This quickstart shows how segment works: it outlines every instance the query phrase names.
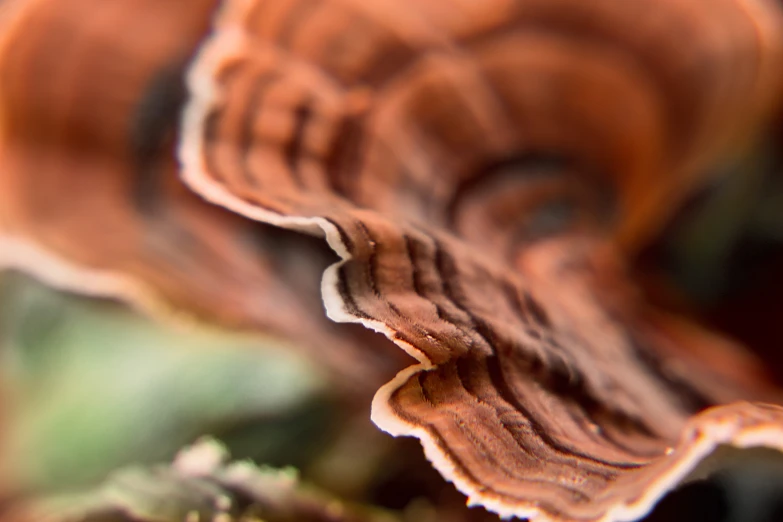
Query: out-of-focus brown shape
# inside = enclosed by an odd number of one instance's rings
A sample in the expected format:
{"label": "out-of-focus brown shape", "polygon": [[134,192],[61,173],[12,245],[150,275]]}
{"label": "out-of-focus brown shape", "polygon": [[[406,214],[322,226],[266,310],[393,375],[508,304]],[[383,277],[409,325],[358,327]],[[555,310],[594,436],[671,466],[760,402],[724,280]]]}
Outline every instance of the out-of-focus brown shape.
{"label": "out-of-focus brown shape", "polygon": [[334,255],[317,239],[256,223],[209,204],[185,188],[178,179],[174,149],[180,106],[185,97],[182,70],[207,30],[217,3],[213,0],[131,0],[111,1],[19,1],[2,7],[0,45],[0,266],[21,269],[67,289],[127,299],[156,313],[175,311],[230,327],[257,330],[283,336],[308,348],[339,376],[345,389],[373,390],[396,370],[398,351],[368,350],[367,346],[384,344],[357,327],[344,328],[325,319],[320,297],[320,274]]}
{"label": "out-of-focus brown shape", "polygon": [[325,271],[323,289],[328,315],[337,321],[361,323],[382,332],[419,361],[380,390],[373,403],[373,420],[392,434],[418,436],[435,467],[475,502],[499,513],[541,520],[627,520],[641,516],[718,445],[783,447],[783,408],[742,402],[706,409],[741,399],[776,401],[781,394],[767,385],[761,365],[727,345],[648,310],[625,280],[618,246],[631,247],[664,220],[709,164],[753,133],[775,100],[783,50],[781,12],[765,0],[593,0],[389,1],[336,0],[226,1],[222,18],[189,73],[190,100],[185,113],[181,151],[186,182],[207,199],[262,222],[322,235],[343,260]]}

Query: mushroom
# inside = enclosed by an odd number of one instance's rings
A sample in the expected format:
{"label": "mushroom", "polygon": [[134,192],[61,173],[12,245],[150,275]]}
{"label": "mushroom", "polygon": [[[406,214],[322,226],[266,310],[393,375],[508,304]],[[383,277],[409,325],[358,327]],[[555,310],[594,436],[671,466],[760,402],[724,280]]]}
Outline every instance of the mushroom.
{"label": "mushroom", "polygon": [[[418,436],[431,463],[475,503],[502,515],[553,521],[605,521],[637,519],[719,446],[783,448],[782,394],[766,380],[762,365],[729,343],[651,308],[639,297],[623,263],[701,180],[708,167],[760,130],[780,91],[783,19],[778,6],[767,0],[484,0],[224,0],[216,24],[192,61],[187,59],[204,32],[215,2],[95,1],[17,0],[0,11],[0,131],[0,264],[24,269],[63,287],[120,297],[156,308],[159,300],[226,324],[266,329],[302,340],[325,331],[334,367],[368,356],[350,330],[328,329],[300,297],[300,273],[322,274],[322,296],[329,318],[379,331],[417,361],[376,392],[371,415],[377,426],[395,435]],[[178,135],[167,125],[176,118],[176,65],[188,62],[188,95]],[[185,184],[221,210],[182,190],[168,147],[176,140]],[[341,259],[328,267],[324,241]],[[388,360],[383,343],[372,342],[381,359]],[[312,325],[299,330],[291,326],[304,318]],[[268,244],[248,237],[285,238]]]}
{"label": "mushroom", "polygon": [[[624,251],[632,251],[698,183],[706,168],[762,124],[780,82],[781,16],[775,5],[761,1],[594,2],[537,0],[474,2],[247,1],[227,1],[214,33],[202,47],[189,72],[190,99],[184,113],[180,150],[184,181],[204,198],[255,220],[322,236],[343,260],[325,270],[323,290],[328,316],[339,322],[357,322],[384,334],[419,361],[380,389],[373,403],[372,419],[390,434],[418,436],[432,464],[475,503],[501,514],[540,520],[627,520],[639,517],[719,445],[783,447],[783,409],[759,401],[780,402],[780,392],[764,382],[762,367],[720,342],[649,309],[636,295],[623,270]],[[697,355],[711,344],[708,360]]]}
{"label": "mushroom", "polygon": [[335,257],[322,241],[251,221],[214,206],[187,190],[179,180],[175,148],[179,110],[185,97],[183,68],[206,32],[216,3],[211,0],[93,2],[82,0],[66,1],[18,2],[3,6],[0,59],[0,267],[20,269],[56,286],[73,291],[126,300],[157,317],[183,324],[206,323],[273,334],[306,348],[337,376],[335,386],[352,395],[366,395],[391,377],[404,364],[398,350],[368,336],[364,328],[335,324],[324,317],[320,296],[320,273]]}

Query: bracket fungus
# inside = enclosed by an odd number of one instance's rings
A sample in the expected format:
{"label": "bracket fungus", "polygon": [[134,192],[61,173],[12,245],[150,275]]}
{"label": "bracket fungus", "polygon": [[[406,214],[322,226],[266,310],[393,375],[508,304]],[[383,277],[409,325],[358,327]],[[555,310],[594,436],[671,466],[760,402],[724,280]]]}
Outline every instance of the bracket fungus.
{"label": "bracket fungus", "polygon": [[328,368],[344,378],[335,381],[350,390],[375,388],[400,366],[394,351],[366,349],[373,340],[360,328],[345,328],[324,318],[320,297],[320,273],[335,256],[318,240],[250,221],[206,203],[179,183],[174,151],[179,111],[186,94],[181,72],[207,30],[216,4],[213,0],[181,2],[129,1],[103,3],[70,0],[66,2],[15,2],[0,9],[0,113],[0,164],[0,266],[26,271],[56,286],[73,291],[126,300],[154,315],[183,322],[209,321],[233,328],[257,330],[280,336],[306,348]]}
{"label": "bracket fungus", "polygon": [[[419,438],[431,463],[474,503],[497,513],[540,521],[609,521],[638,519],[720,445],[783,447],[783,393],[764,378],[763,366],[729,343],[655,310],[640,297],[624,268],[628,257],[696,186],[710,166],[759,131],[778,101],[783,70],[783,12],[767,0],[223,0],[175,1],[17,0],[1,7],[0,64],[0,264],[32,272],[61,286],[150,304],[158,300],[224,324],[264,329],[319,345],[317,353],[336,367],[385,349],[383,344],[328,324],[300,295],[301,274],[318,277],[328,318],[381,332],[417,361],[376,392],[371,417],[386,432]],[[178,88],[176,64],[186,64],[187,89]],[[330,266],[324,243],[341,258]]]}

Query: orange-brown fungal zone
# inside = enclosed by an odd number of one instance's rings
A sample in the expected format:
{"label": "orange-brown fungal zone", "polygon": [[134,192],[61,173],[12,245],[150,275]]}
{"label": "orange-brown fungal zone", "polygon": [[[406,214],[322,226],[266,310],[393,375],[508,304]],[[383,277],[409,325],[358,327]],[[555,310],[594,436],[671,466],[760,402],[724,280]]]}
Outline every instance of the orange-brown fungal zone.
{"label": "orange-brown fungal zone", "polygon": [[336,380],[347,389],[375,390],[401,363],[396,351],[366,349],[371,339],[361,328],[339,326],[324,317],[320,294],[320,274],[335,258],[326,245],[316,239],[251,221],[206,202],[181,184],[175,152],[180,110],[186,99],[183,70],[208,30],[217,3],[212,0],[120,0],[111,2],[40,0],[11,3],[0,20],[0,266],[21,269],[65,289],[127,300],[153,314],[214,322],[227,327],[261,331],[283,337],[306,348],[341,379]]}
{"label": "orange-brown fungal zone", "polygon": [[[321,293],[329,318],[382,332],[418,362],[379,389],[373,402],[372,419],[386,432],[419,437],[432,464],[474,502],[500,514],[542,521],[636,520],[719,445],[783,447],[783,408],[769,405],[783,396],[765,381],[759,364],[703,332],[688,329],[648,308],[623,272],[624,255],[660,225],[711,165],[760,129],[780,92],[783,16],[774,1],[758,0],[223,0],[210,33],[196,49],[215,6],[133,1],[29,1],[10,4],[0,50],[0,184],[0,222],[8,238],[0,256],[43,277],[60,269],[67,285],[87,291],[107,274],[134,283],[174,305],[220,321],[276,330],[299,342],[327,328],[301,298],[298,274],[317,278],[329,259],[318,247],[320,237],[341,258],[323,271]],[[176,60],[188,64],[183,114],[158,111],[154,75]],[[322,350],[350,366],[363,353],[355,339],[335,328]],[[240,230],[292,239],[249,250]],[[139,28],[122,32],[107,26],[120,18]],[[101,15],[87,22],[76,14],[89,5]],[[180,166],[163,151],[177,141]],[[298,333],[289,326],[298,319],[315,325]],[[192,190],[221,210],[184,191],[175,174]],[[50,65],[49,81],[28,89]],[[143,29],[157,34],[148,41],[131,37]]]}

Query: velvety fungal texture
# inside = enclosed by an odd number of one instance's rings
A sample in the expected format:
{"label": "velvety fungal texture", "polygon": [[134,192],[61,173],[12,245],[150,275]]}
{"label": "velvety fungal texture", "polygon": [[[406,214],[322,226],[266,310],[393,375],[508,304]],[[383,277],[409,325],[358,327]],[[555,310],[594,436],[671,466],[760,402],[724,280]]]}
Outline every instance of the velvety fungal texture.
{"label": "velvety fungal texture", "polygon": [[[119,296],[151,309],[175,308],[225,325],[271,331],[309,347],[336,372],[376,385],[401,366],[403,351],[416,361],[382,386],[373,399],[372,419],[393,435],[416,436],[436,469],[475,503],[499,514],[541,521],[637,520],[719,446],[783,448],[783,394],[766,380],[763,366],[733,344],[647,305],[624,270],[627,257],[660,227],[714,163],[730,155],[761,129],[782,91],[783,15],[775,2],[764,0],[273,0],[175,1],[17,0],[0,9],[3,31],[0,43],[0,262],[76,290]],[[383,334],[403,350],[322,318],[317,280],[327,315],[337,323],[357,323]]]}

